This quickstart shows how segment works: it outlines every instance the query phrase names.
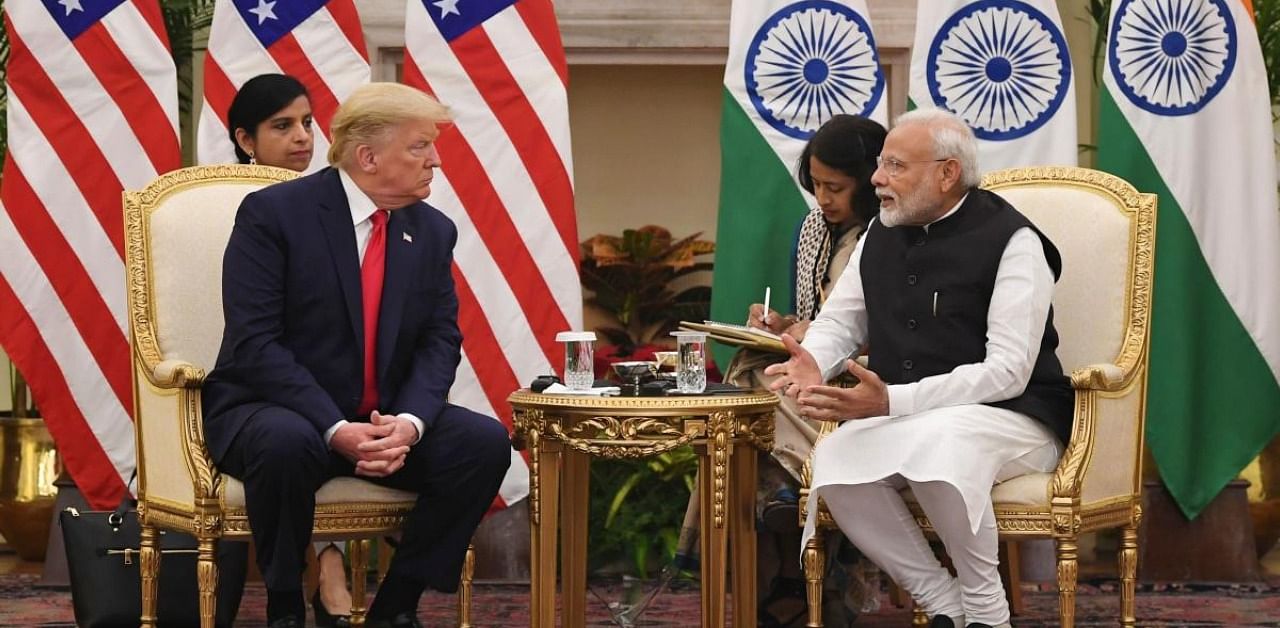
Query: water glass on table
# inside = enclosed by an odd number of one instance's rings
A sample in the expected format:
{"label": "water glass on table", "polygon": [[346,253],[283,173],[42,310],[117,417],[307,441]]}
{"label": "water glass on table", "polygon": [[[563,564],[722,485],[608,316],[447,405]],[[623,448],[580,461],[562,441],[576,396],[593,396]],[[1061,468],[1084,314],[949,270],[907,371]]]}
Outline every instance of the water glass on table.
{"label": "water glass on table", "polygon": [[582,332],[566,331],[557,334],[556,340],[564,344],[565,350],[565,363],[563,375],[564,385],[571,390],[586,390],[591,389],[595,381],[594,372],[594,359],[593,346],[596,336],[594,332]]}
{"label": "water glass on table", "polygon": [[706,389],[706,365],[705,348],[707,336],[706,332],[686,331],[676,331],[671,334],[677,338],[677,362],[676,371],[677,391],[684,394],[701,393]]}

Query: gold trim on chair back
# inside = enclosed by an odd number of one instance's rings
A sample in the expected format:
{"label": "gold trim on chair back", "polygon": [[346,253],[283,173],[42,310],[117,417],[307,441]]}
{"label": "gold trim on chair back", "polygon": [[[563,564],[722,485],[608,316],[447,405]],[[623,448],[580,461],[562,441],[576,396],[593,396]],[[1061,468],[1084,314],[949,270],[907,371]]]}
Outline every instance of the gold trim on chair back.
{"label": "gold trim on chair back", "polygon": [[[126,239],[127,296],[133,366],[135,434],[138,460],[140,500],[162,510],[192,511],[198,502],[215,497],[218,477],[203,446],[199,389],[216,356],[217,345],[221,337],[221,260],[239,202],[245,195],[264,186],[297,177],[293,171],[260,166],[222,165],[185,168],[159,177],[141,190],[123,192]],[[166,325],[175,320],[185,321],[180,333]]]}
{"label": "gold trim on chair back", "polygon": [[1052,495],[1095,501],[1131,498],[1139,492],[1154,262],[1156,196],[1138,192],[1132,185],[1113,175],[1083,168],[1045,167],[998,170],[985,176],[982,187],[1001,194],[1038,226],[1055,244],[1063,256],[1063,272],[1055,291],[1055,325],[1061,338],[1058,353],[1077,390],[1076,423],[1072,439],[1051,487]]}

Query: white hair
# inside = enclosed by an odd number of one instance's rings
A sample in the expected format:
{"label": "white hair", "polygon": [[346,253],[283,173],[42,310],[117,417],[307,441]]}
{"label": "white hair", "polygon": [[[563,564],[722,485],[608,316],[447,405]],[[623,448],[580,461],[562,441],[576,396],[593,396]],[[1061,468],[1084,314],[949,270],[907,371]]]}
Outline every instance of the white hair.
{"label": "white hair", "polygon": [[925,125],[929,130],[934,146],[934,159],[955,159],[961,168],[960,183],[966,187],[977,187],[981,181],[981,174],[978,164],[977,140],[968,124],[959,116],[949,111],[938,108],[923,108],[910,111],[899,116],[895,122],[895,128],[910,125]]}

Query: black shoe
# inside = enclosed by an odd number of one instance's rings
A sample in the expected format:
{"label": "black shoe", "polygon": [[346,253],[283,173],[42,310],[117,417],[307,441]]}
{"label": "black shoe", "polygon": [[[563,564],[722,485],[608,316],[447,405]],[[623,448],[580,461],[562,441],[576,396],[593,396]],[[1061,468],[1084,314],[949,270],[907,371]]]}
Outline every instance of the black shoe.
{"label": "black shoe", "polygon": [[292,615],[289,615],[272,621],[268,624],[269,628],[304,628],[304,622],[297,617]]}
{"label": "black shoe", "polygon": [[364,624],[366,628],[423,628],[423,626],[416,617],[416,613],[411,611],[408,611],[397,614],[392,619],[379,618],[381,619],[367,618]]}
{"label": "black shoe", "polygon": [[943,615],[935,615],[930,623],[930,628],[956,628],[956,623],[951,617]]}
{"label": "black shoe", "polygon": [[765,529],[778,533],[785,534],[793,533],[801,527],[798,506],[798,494],[789,488],[782,488],[775,492],[761,509],[761,520]]}
{"label": "black shoe", "polygon": [[993,628],[992,626],[987,624],[981,623],[970,623],[966,625],[966,628]]}
{"label": "black shoe", "polygon": [[311,600],[316,624],[318,628],[351,628],[352,625],[350,615],[332,615],[323,604],[319,589],[317,589]]}

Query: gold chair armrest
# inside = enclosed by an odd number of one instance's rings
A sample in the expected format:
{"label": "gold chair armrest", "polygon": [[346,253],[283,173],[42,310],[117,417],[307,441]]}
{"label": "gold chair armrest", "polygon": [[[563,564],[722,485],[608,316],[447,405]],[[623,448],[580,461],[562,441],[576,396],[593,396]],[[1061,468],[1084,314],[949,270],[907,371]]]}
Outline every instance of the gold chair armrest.
{"label": "gold chair armrest", "polygon": [[1118,365],[1105,363],[1090,365],[1074,370],[1070,375],[1073,388],[1080,390],[1118,391],[1124,387],[1131,374]]}
{"label": "gold chair armrest", "polygon": [[150,373],[151,382],[159,388],[182,388],[197,389],[201,387],[206,376],[205,370],[188,362],[175,359],[160,361]]}

